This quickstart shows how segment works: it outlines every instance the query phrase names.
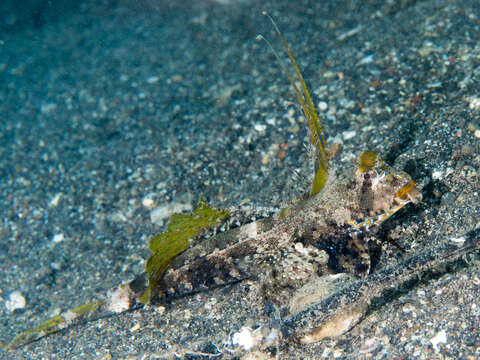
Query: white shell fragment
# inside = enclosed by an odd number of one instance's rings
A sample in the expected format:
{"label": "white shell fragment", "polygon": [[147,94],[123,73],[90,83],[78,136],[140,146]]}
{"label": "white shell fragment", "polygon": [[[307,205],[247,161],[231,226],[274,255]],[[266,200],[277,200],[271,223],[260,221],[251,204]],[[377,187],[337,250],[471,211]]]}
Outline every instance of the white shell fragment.
{"label": "white shell fragment", "polygon": [[451,238],[451,241],[458,244],[459,246],[463,245],[466,239],[466,238],[462,236],[457,238],[458,237]]}
{"label": "white shell fragment", "polygon": [[55,243],[59,243],[63,241],[64,239],[64,234],[62,233],[58,233],[60,234],[55,234],[52,239],[53,242]]}
{"label": "white shell fragment", "polygon": [[242,327],[239,332],[235,333],[232,338],[232,343],[241,347],[245,350],[247,351],[251,349],[255,346],[257,345],[257,340],[251,329],[247,327]]}
{"label": "white shell fragment", "polygon": [[442,343],[445,344],[447,343],[446,332],[445,330],[441,330],[432,338],[430,340],[435,351],[439,351],[438,346],[438,345]]}
{"label": "white shell fragment", "polygon": [[17,310],[24,309],[26,305],[26,300],[24,296],[18,291],[13,291],[9,296],[8,300],[5,301],[5,306],[8,312],[13,312]]}
{"label": "white shell fragment", "polygon": [[441,179],[443,176],[443,172],[440,170],[435,170],[432,174],[432,179],[437,180]]}
{"label": "white shell fragment", "polygon": [[263,132],[266,130],[267,126],[264,124],[263,124],[258,123],[254,124],[254,129],[258,132]]}
{"label": "white shell fragment", "polygon": [[142,199],[142,205],[147,208],[153,208],[155,206],[155,202],[154,201],[151,197],[147,196],[146,197]]}

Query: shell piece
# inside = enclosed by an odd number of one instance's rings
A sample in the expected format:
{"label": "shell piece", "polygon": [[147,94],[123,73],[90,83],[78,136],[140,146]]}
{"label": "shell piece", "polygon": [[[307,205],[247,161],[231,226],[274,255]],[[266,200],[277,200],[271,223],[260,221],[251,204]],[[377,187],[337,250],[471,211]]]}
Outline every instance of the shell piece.
{"label": "shell piece", "polygon": [[310,306],[321,301],[339,290],[355,280],[355,277],[352,276],[345,273],[337,274],[319,277],[314,277],[295,293],[293,297],[291,298],[289,306],[289,314],[294,315],[306,309]]}
{"label": "shell piece", "polygon": [[344,334],[356,325],[366,313],[367,307],[367,303],[361,302],[343,312],[335,314],[326,321],[318,328],[300,338],[300,342],[306,344],[314,343],[322,340],[326,338],[335,337]]}

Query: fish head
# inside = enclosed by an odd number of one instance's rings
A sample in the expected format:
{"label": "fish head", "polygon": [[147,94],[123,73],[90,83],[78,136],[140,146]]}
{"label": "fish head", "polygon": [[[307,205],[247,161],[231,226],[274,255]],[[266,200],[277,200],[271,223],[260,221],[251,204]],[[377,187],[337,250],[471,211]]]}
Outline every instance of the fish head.
{"label": "fish head", "polygon": [[390,217],[396,212],[409,203],[419,203],[422,199],[421,188],[415,182],[410,175],[403,171],[387,165],[385,161],[380,158],[377,153],[370,151],[365,151],[360,157],[359,165],[355,175],[359,207],[367,220],[372,224],[378,225]]}

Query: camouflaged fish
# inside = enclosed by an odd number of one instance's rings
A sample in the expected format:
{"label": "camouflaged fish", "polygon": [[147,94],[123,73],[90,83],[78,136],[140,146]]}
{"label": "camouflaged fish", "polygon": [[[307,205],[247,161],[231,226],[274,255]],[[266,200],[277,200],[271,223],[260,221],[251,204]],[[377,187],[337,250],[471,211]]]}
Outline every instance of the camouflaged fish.
{"label": "camouflaged fish", "polygon": [[261,285],[263,297],[281,307],[288,306],[297,291],[306,285],[311,279],[338,273],[351,273],[360,278],[367,276],[372,269],[368,246],[379,226],[408,203],[418,203],[422,198],[420,191],[408,174],[389,166],[373,151],[366,151],[361,154],[356,167],[341,170],[342,178],[337,177],[337,167],[328,163],[326,140],[319,117],[299,68],[285,40],[272,20],[283,46],[295,70],[296,79],[282,66],[296,94],[308,123],[311,143],[315,156],[314,178],[309,198],[282,210],[273,217],[256,221],[225,232],[220,232],[205,239],[200,236],[208,228],[216,227],[229,216],[227,212],[210,208],[202,201],[193,214],[175,214],[170,218],[167,231],[151,238],[149,246],[153,253],[147,261],[145,274],[111,292],[103,299],[79,306],[48,320],[39,326],[21,333],[7,347],[14,348],[66,327],[80,320],[84,321],[111,313],[119,313],[148,302],[167,302],[173,298],[183,296],[248,279],[256,279]]}

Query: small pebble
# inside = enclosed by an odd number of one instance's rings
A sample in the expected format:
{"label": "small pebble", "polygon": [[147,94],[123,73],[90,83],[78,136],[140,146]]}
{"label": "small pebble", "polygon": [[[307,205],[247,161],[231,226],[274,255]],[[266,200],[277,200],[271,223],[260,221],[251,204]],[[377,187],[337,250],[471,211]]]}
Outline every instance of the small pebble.
{"label": "small pebble", "polygon": [[142,201],[142,205],[145,207],[149,208],[153,208],[155,205],[155,203],[153,199],[149,197],[145,197]]}
{"label": "small pebble", "polygon": [[152,84],[157,83],[160,79],[160,77],[156,76],[151,76],[149,77],[148,77],[146,81],[148,84]]}
{"label": "small pebble", "polygon": [[271,117],[273,118],[268,118],[266,119],[266,123],[270,125],[275,126],[276,124],[275,118]]}
{"label": "small pebble", "polygon": [[260,124],[258,123],[254,125],[254,129],[258,132],[264,132],[266,129],[266,125],[264,124]]}
{"label": "small pebble", "polygon": [[327,110],[328,108],[328,104],[326,102],[322,101],[318,103],[318,110],[323,112]]}
{"label": "small pebble", "polygon": [[52,269],[56,271],[62,270],[61,269],[61,264],[57,262],[54,262],[50,263],[51,270]]}
{"label": "small pebble", "polygon": [[342,133],[342,137],[343,135],[344,140],[348,140],[351,139],[356,136],[356,131],[352,130],[354,131],[345,131]]}
{"label": "small pebble", "polygon": [[42,104],[40,109],[41,113],[49,113],[57,109],[57,104],[53,103],[45,103],[47,104]]}
{"label": "small pebble", "polygon": [[54,207],[58,206],[62,194],[60,193],[56,193],[58,194],[55,194],[53,198],[50,201],[50,206]]}
{"label": "small pebble", "polygon": [[457,238],[451,238],[451,241],[460,244],[458,245],[463,245],[463,244],[465,241],[466,240],[465,237],[461,237]]}
{"label": "small pebble", "polygon": [[441,170],[437,170],[432,173],[432,179],[435,180],[441,179],[443,176],[443,172]]}
{"label": "small pebble", "polygon": [[415,309],[415,307],[410,304],[407,304],[403,306],[402,311],[405,313],[410,313],[414,311]]}
{"label": "small pebble", "polygon": [[134,332],[140,329],[141,327],[141,326],[138,322],[137,324],[130,328],[130,332]]}
{"label": "small pebble", "polygon": [[365,56],[359,61],[357,65],[363,65],[371,63],[374,61],[374,56],[372,54],[368,54],[370,55]]}
{"label": "small pebble", "polygon": [[380,345],[380,344],[376,339],[372,338],[369,338],[365,339],[364,343],[360,351],[361,355],[362,354],[370,353],[376,350]]}
{"label": "small pebble", "polygon": [[480,108],[480,98],[475,96],[470,98],[469,107],[470,109],[475,110],[479,108]]}
{"label": "small pebble", "polygon": [[54,243],[58,243],[63,241],[64,239],[64,235],[63,233],[59,233],[54,235],[52,240]]}

